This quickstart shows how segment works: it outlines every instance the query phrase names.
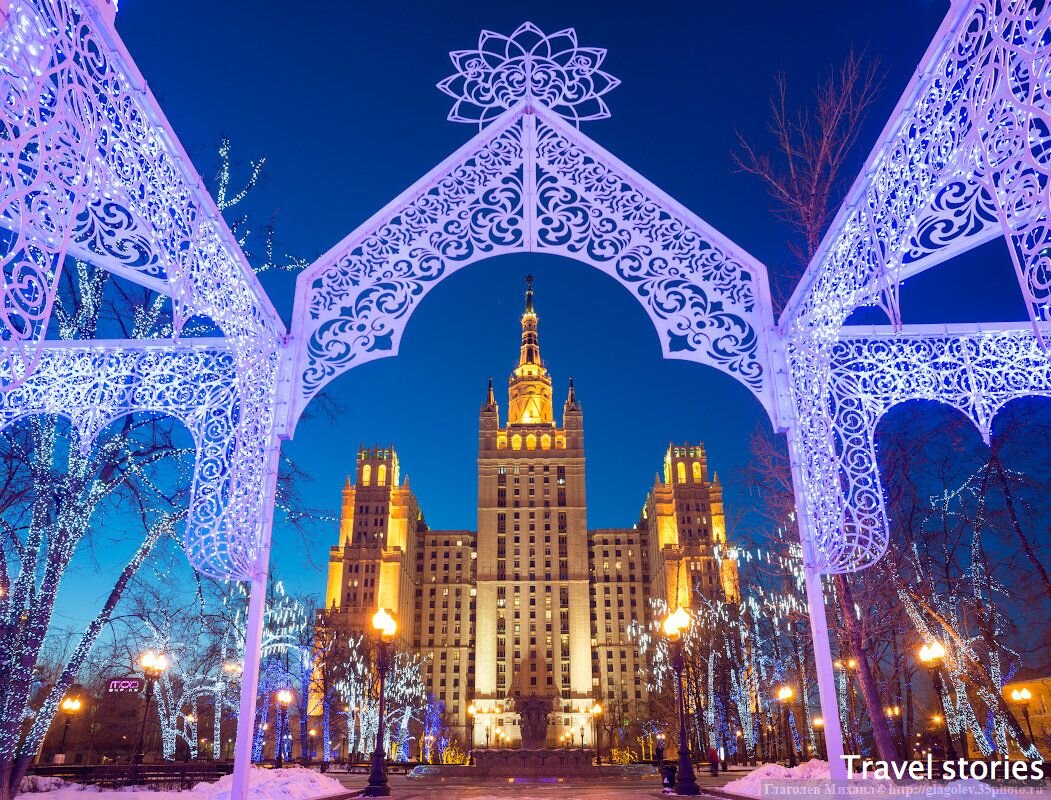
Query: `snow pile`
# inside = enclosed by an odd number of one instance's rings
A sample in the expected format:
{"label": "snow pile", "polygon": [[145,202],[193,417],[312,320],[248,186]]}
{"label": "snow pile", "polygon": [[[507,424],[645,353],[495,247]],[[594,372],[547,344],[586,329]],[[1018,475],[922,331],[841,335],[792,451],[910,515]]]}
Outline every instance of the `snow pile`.
{"label": "snow pile", "polygon": [[[97,787],[67,783],[58,779],[33,777],[27,778],[19,788],[22,793],[47,793],[47,800],[86,800],[83,795],[90,792],[92,800],[184,800],[230,800],[233,776],[228,774],[215,783],[200,783],[188,791],[156,791],[146,787],[131,787],[101,790]],[[280,769],[253,768],[250,773],[249,796],[254,800],[312,800],[347,791],[339,781],[309,769],[291,767]]]}
{"label": "snow pile", "polygon": [[[337,780],[309,769],[292,767],[294,768],[268,769],[254,768],[250,771],[249,796],[255,800],[311,800],[346,791],[345,787]],[[227,775],[214,784],[198,784],[192,791],[194,796],[191,800],[229,800],[233,779],[233,775]]]}
{"label": "snow pile", "polygon": [[744,796],[757,798],[761,797],[762,783],[766,781],[779,780],[830,780],[830,772],[828,763],[819,759],[812,759],[794,768],[790,768],[774,763],[763,764],[744,777],[727,783],[722,789]]}
{"label": "snow pile", "polygon": [[48,776],[27,775],[23,777],[19,785],[19,793],[30,793],[51,792],[58,789],[67,788],[74,791],[80,791],[84,788],[74,784],[71,784],[60,778]]}
{"label": "snow pile", "polygon": [[[946,783],[936,782],[920,782],[896,785],[893,795],[905,797],[987,798],[991,800],[1016,800],[1020,798],[1029,798],[1033,800],[1051,800],[1051,790],[1040,786],[1017,788],[994,787],[971,778]],[[763,783],[769,781],[810,781],[826,784],[830,779],[829,765],[825,761],[814,759],[791,769],[779,764],[764,764],[742,778],[727,783],[722,790],[744,797],[753,798],[763,798]],[[858,796],[871,797],[873,785],[884,783],[890,788],[892,782],[866,779],[864,783],[868,790],[863,792],[859,786]],[[878,796],[892,796],[889,791]],[[861,783],[862,779],[858,778],[856,782]]]}

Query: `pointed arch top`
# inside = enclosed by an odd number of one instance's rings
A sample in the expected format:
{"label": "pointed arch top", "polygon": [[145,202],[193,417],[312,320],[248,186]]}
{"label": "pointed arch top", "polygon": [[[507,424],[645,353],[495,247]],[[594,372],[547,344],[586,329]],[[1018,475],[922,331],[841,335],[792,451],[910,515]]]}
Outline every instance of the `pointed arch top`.
{"label": "pointed arch top", "polygon": [[716,367],[749,387],[777,423],[767,334],[773,323],[766,268],[755,258],[640,176],[540,102],[526,98],[513,105],[466,144],[305,270],[298,278],[293,326],[292,379],[284,416],[289,436],[307,403],[334,377],[362,363],[396,354],[408,319],[426,293],[452,272],[486,257],[525,251],[567,256],[598,268],[621,283],[641,303],[656,328],[665,357],[686,359]]}

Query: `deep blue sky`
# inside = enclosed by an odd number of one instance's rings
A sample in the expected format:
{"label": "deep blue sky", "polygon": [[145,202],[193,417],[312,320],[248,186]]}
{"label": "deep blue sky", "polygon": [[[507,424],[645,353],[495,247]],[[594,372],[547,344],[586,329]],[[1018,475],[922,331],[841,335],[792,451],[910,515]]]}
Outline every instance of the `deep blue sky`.
{"label": "deep blue sky", "polygon": [[[215,174],[217,142],[228,135],[241,162],[267,156],[266,181],[253,193],[249,210],[260,225],[275,212],[280,247],[310,259],[320,255],[475,133],[475,128],[445,121],[451,101],[433,86],[451,71],[447,51],[473,47],[482,28],[508,33],[527,19],[549,32],[575,26],[581,45],[607,47],[606,69],[623,81],[607,98],[613,119],[584,124],[586,133],[775,270],[789,263],[785,229],[771,218],[763,186],[731,168],[736,131],[764,140],[767,102],[776,72],[785,71],[797,101],[804,102],[822,75],[853,47],[881,57],[887,87],[862,136],[858,163],[868,151],[948,8],[947,0],[783,3],[587,2],[412,2],[388,3],[246,0],[159,2],[124,0],[116,22],[118,30],[206,182]],[[703,441],[728,488],[730,523],[744,512],[748,499],[739,479],[751,430],[764,419],[759,405],[745,389],[719,371],[661,359],[658,341],[641,308],[613,280],[585,266],[552,257],[516,256],[485,261],[449,278],[426,298],[408,326],[399,357],[367,365],[338,379],[327,389],[346,409],[342,420],[306,419],[285,449],[313,478],[306,490],[310,504],[337,512],[340,486],[360,442],[394,443],[432,527],[475,527],[477,412],[491,374],[506,412],[505,380],[517,353],[522,276],[536,274],[542,351],[555,379],[559,408],[572,373],[585,410],[590,526],[631,525],[670,440]],[[907,321],[1021,318],[1022,310],[1001,242],[956,265],[918,277],[905,290]],[[280,525],[274,534],[280,574],[296,590],[322,592],[327,546],[335,541],[335,526],[326,527],[311,549]],[[291,314],[293,278],[277,275],[262,280],[287,323]],[[978,291],[972,277],[979,268],[994,271],[994,286]]]}

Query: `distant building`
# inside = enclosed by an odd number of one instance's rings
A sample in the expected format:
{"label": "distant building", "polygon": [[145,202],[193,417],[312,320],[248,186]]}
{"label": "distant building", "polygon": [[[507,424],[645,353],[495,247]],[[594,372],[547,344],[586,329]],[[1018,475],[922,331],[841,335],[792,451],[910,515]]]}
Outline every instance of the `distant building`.
{"label": "distant building", "polygon": [[[495,743],[498,732],[518,746],[556,746],[564,734],[583,732],[590,747],[593,728],[587,712],[596,701],[646,715],[646,669],[627,633],[632,621],[649,622],[651,596],[690,607],[695,597],[738,598],[736,562],[715,558],[715,547],[726,543],[722,491],[717,478],[710,480],[703,445],[671,445],[635,527],[587,530],[583,413],[571,379],[560,426],[554,420],[552,382],[541,358],[531,278],[526,293],[519,360],[508,381],[508,420],[502,426],[492,380],[479,414],[477,531],[430,531],[407,479],[403,481],[394,447],[360,449],[354,478],[344,485],[339,543],[330,552],[325,622],[348,633],[369,632],[371,614],[381,606],[397,612],[402,645],[425,656],[428,691],[445,704],[448,726],[474,747]],[[471,703],[477,711],[472,721],[466,713]]]}

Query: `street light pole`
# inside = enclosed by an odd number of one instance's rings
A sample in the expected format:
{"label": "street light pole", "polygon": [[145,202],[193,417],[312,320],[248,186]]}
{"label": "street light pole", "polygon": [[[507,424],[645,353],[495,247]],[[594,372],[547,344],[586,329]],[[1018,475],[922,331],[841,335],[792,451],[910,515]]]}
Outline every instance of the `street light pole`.
{"label": "street light pole", "polygon": [[947,759],[954,760],[958,757],[953,746],[943,694],[943,686],[938,666],[945,653],[944,647],[939,642],[935,641],[928,645],[926,644],[920,648],[919,657],[928,669],[939,703],[945,728],[945,754]]}
{"label": "street light pole", "polygon": [[82,703],[79,697],[70,696],[64,698],[60,706],[65,713],[65,721],[58,754],[59,758],[55,759],[57,763],[65,763],[65,748],[68,732],[73,715],[80,710]]}
{"label": "street light pole", "polygon": [[789,686],[782,686],[778,692],[778,698],[781,703],[781,707],[784,739],[788,753],[789,767],[793,769],[796,765],[796,755],[794,742],[791,733],[791,729],[789,723],[789,714],[788,707],[794,695],[794,691]]}
{"label": "street light pole", "polygon": [[386,609],[380,608],[372,618],[373,627],[379,633],[378,656],[379,688],[377,733],[368,785],[363,792],[363,796],[372,797],[384,797],[390,794],[385,765],[385,755],[384,734],[386,707],[385,689],[389,655],[388,649],[397,631],[397,624],[392,614]]}
{"label": "street light pole", "polygon": [[827,760],[824,741],[823,728],[824,723],[823,718],[818,717],[813,720],[813,725],[818,731],[817,739],[819,748],[819,757],[822,760]]}
{"label": "street light pole", "polygon": [[291,692],[287,689],[283,689],[277,693],[278,709],[277,744],[277,751],[275,761],[275,768],[282,768],[284,759],[283,744],[286,733],[287,721],[287,710],[292,698]]}
{"label": "street light pole", "polygon": [[1012,691],[1011,695],[1013,700],[1020,705],[1024,719],[1026,723],[1030,741],[1030,743],[1034,748],[1036,745],[1035,738],[1032,730],[1029,710],[1029,706],[1032,696],[1030,690],[1023,686],[1020,690],[1016,689]]}
{"label": "street light pole", "polygon": [[676,794],[693,796],[699,795],[700,791],[693,768],[686,723],[685,687],[683,678],[684,660],[682,633],[690,624],[690,618],[687,612],[680,607],[663,621],[663,630],[668,638],[676,679],[679,721],[678,766],[674,790]]}
{"label": "street light pole", "polygon": [[590,712],[592,719],[594,731],[594,736],[596,751],[596,765],[602,765],[601,754],[601,727],[599,723],[599,718],[603,710],[601,704],[595,703]]}
{"label": "street light pole", "polygon": [[144,740],[149,708],[154,692],[155,683],[162,675],[168,666],[168,658],[163,654],[157,654],[152,651],[148,651],[140,657],[140,663],[146,682],[146,688],[144,708],[134,759],[132,774],[132,780],[136,779],[138,772],[137,767],[141,764],[144,758]]}

